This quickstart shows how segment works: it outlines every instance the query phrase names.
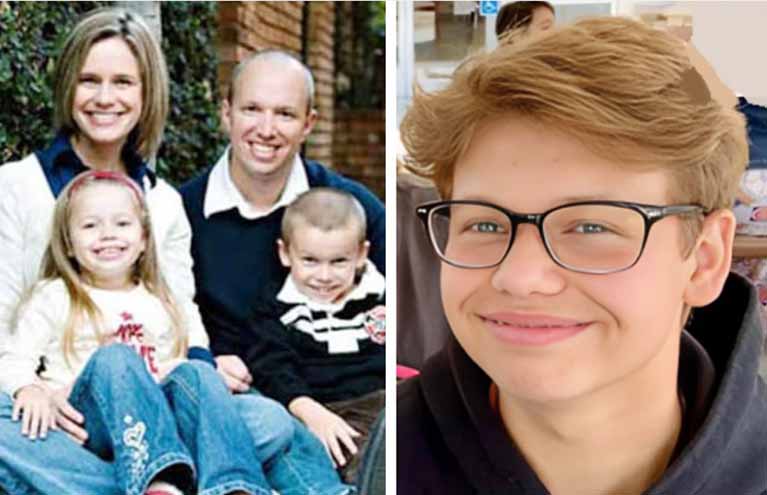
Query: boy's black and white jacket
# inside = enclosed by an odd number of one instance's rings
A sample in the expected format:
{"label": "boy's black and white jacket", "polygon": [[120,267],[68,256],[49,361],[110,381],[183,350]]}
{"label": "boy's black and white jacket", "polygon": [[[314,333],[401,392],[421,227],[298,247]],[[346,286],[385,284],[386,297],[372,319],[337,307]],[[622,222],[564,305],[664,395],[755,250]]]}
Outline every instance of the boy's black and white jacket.
{"label": "boy's black and white jacket", "polygon": [[309,396],[322,403],[351,399],[385,387],[385,279],[372,263],[368,261],[362,276],[352,291],[341,302],[328,304],[314,302],[298,291],[289,275],[276,297],[261,300],[255,307],[247,329],[242,334],[242,355],[253,377],[253,387],[286,405],[299,396]]}

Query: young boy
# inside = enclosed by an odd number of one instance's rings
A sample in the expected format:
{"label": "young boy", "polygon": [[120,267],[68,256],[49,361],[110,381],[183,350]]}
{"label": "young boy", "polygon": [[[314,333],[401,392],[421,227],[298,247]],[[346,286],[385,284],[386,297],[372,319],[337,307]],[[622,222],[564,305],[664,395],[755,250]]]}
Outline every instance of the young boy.
{"label": "young boy", "polygon": [[434,94],[418,94],[401,127],[403,141],[418,172],[433,179],[444,201],[418,207],[441,263],[442,304],[454,338],[424,366],[420,377],[404,382],[398,391],[398,494],[654,495],[659,494],[767,494],[767,390],[757,373],[763,335],[755,290],[729,271],[735,223],[730,207],[748,156],[743,118],[712,98],[701,76],[692,68],[681,40],[628,19],[590,19],[472,58],[461,66],[446,89]]}
{"label": "young boy", "polygon": [[[367,258],[369,243],[365,238],[366,224],[364,209],[351,194],[337,189],[313,188],[300,196],[286,208],[277,245],[280,261],[291,270],[276,298],[259,303],[255,308],[250,330],[243,334],[243,357],[254,380],[253,386],[263,393],[281,402],[313,432],[319,437],[347,480],[353,480],[359,458],[357,445],[363,445],[373,422],[384,406],[385,334],[385,279]],[[344,448],[353,456],[348,464]]]}

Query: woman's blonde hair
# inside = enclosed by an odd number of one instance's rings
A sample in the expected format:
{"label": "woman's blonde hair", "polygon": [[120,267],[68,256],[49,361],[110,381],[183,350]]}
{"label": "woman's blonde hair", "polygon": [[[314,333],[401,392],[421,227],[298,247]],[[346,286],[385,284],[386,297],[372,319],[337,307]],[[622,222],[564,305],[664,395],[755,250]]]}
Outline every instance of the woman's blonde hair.
{"label": "woman's blonde hair", "polygon": [[148,209],[143,194],[137,185],[126,175],[114,172],[88,171],[79,175],[66,186],[58,197],[54,211],[51,238],[43,258],[40,278],[44,280],[61,279],[65,285],[70,298],[70,310],[64,329],[62,340],[63,352],[67,361],[75,354],[74,343],[76,332],[87,323],[91,324],[96,331],[99,342],[106,343],[107,336],[102,314],[84,287],[83,276],[78,262],[73,253],[70,236],[70,224],[73,202],[81,191],[97,185],[108,185],[128,188],[135,201],[135,206],[138,212],[146,243],[144,251],[135,263],[133,276],[136,283],[142,282],[147,291],[157,297],[162,303],[170,318],[175,340],[173,351],[174,356],[183,356],[187,349],[187,335],[178,309],[160,271],[156,251],[156,244],[152,230]]}
{"label": "woman's blonde hair", "polygon": [[682,42],[670,35],[630,19],[607,17],[583,20],[518,43],[500,46],[494,51],[472,57],[458,68],[447,88],[432,94],[418,90],[401,125],[402,140],[408,152],[407,165],[413,172],[433,180],[443,198],[451,198],[454,166],[469,145],[477,125],[486,119],[498,116],[531,119],[555,130],[575,137],[596,154],[622,166],[663,169],[669,172],[671,201],[699,204],[707,210],[730,208],[748,158],[745,121],[734,108],[725,108],[711,98],[704,81],[691,65]]}
{"label": "woman's blonde hair", "polygon": [[138,15],[119,8],[101,8],[90,12],[75,26],[66,40],[56,65],[54,91],[54,124],[57,129],[72,133],[79,132],[72,110],[75,93],[82,68],[92,46],[96,43],[116,36],[126,42],[136,59],[140,73],[142,100],[142,110],[137,125],[131,132],[128,141],[145,160],[152,158],[159,149],[169,108],[168,72],[161,48],[145,22]]}

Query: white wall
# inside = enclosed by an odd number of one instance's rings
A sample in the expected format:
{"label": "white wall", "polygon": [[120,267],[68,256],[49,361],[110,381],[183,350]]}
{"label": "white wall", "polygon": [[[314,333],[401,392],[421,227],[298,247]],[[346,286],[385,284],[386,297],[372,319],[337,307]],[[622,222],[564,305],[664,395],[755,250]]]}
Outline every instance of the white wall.
{"label": "white wall", "polygon": [[767,105],[767,58],[764,51],[767,46],[767,1],[703,1],[651,2],[624,0],[617,0],[617,14],[631,15],[648,4],[654,4],[662,11],[678,13],[690,13],[693,17],[693,42],[702,54],[708,59],[724,82],[737,93],[746,96],[749,100]]}
{"label": "white wall", "polygon": [[734,1],[709,3],[696,1],[692,7],[694,36],[692,40],[713,65],[724,82],[737,93],[742,94],[752,100],[767,104],[767,59],[764,54],[767,46],[767,2],[740,2]]}

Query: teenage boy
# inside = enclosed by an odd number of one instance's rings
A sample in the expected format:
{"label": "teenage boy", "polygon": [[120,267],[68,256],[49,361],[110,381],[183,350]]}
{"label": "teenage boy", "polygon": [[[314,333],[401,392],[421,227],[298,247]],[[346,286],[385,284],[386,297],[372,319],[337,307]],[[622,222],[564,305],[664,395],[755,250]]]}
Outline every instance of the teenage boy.
{"label": "teenage boy", "polygon": [[628,19],[604,18],[587,20],[475,57],[462,65],[445,91],[417,95],[400,128],[414,168],[434,180],[443,200],[418,207],[442,263],[441,284],[444,309],[454,339],[424,367],[420,377],[405,382],[398,391],[398,494],[586,494],[767,494],[767,389],[757,373],[763,335],[755,290],[741,278],[729,274],[735,223],[730,207],[748,157],[743,117],[714,100],[677,38]]}

